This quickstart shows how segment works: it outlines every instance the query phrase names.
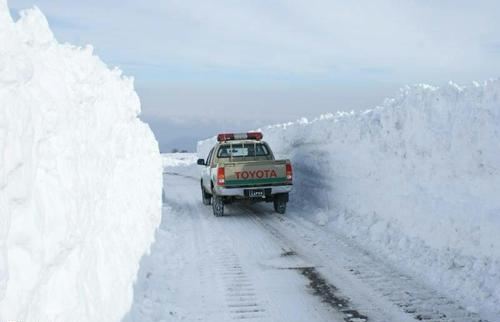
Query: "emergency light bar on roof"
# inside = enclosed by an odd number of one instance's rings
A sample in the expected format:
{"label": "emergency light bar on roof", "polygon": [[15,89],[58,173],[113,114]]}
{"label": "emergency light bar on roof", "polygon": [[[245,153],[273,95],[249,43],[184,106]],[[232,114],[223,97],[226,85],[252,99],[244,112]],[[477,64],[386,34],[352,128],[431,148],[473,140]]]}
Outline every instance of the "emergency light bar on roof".
{"label": "emergency light bar on roof", "polygon": [[246,140],[244,139],[251,140],[255,140],[259,141],[263,139],[263,134],[260,132],[250,132],[246,133],[225,133],[219,134],[216,139],[220,142],[224,141],[237,140]]}

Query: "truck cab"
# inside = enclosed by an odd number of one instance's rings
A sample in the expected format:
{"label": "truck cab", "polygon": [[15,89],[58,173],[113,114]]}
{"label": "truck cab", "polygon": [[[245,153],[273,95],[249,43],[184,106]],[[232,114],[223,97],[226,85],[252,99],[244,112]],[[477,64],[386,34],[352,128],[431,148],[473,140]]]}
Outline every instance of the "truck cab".
{"label": "truck cab", "polygon": [[282,214],[286,213],[286,207],[293,184],[292,175],[292,166],[289,160],[276,160],[272,151],[268,144],[262,140],[263,136],[261,132],[219,134],[215,145],[210,151],[206,159],[199,159],[198,164],[203,166],[200,182],[201,186],[202,200],[205,205],[212,205],[214,216],[224,216],[224,205],[235,201],[246,200],[252,202],[272,202],[276,212]]}

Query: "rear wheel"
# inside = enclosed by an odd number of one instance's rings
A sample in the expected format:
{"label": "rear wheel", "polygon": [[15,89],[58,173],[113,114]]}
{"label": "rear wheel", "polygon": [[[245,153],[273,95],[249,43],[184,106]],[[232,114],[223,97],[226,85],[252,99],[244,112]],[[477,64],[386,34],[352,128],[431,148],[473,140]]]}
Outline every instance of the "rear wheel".
{"label": "rear wheel", "polygon": [[204,205],[210,205],[211,203],[211,195],[207,193],[202,185],[201,187],[202,201]]}
{"label": "rear wheel", "polygon": [[214,216],[219,217],[223,216],[224,214],[224,202],[223,198],[219,196],[213,195],[212,198],[212,204],[213,212]]}
{"label": "rear wheel", "polygon": [[281,195],[277,195],[274,200],[273,202],[275,211],[280,214],[284,214],[286,213],[287,199],[285,196]]}

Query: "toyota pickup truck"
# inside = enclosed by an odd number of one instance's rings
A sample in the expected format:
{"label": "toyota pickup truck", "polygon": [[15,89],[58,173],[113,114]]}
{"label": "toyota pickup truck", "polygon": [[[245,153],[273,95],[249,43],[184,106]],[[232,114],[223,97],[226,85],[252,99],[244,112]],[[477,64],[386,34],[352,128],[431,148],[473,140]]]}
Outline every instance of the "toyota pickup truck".
{"label": "toyota pickup truck", "polygon": [[206,205],[212,205],[214,216],[224,216],[224,205],[234,201],[245,200],[252,202],[272,202],[277,213],[284,214],[292,187],[292,166],[289,160],[276,160],[268,144],[262,140],[264,135],[259,132],[250,132],[248,133],[224,133],[217,136],[217,143],[209,153],[207,159],[198,159],[198,165],[204,166],[200,179],[202,202]]}

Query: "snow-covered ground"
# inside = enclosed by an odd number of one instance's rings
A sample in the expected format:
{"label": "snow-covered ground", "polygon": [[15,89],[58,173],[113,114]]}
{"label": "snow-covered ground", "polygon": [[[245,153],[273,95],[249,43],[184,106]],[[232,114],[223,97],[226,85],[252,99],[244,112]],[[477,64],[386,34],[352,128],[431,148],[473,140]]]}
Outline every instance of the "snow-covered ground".
{"label": "snow-covered ground", "polygon": [[[293,123],[271,126],[263,129],[264,137],[278,156],[291,158],[295,171],[295,189],[291,197],[291,206],[301,218],[313,223],[332,236],[344,235],[376,256],[381,257],[402,271],[457,300],[471,311],[477,312],[493,321],[500,319],[500,197],[500,80],[463,87],[451,83],[440,88],[423,85],[404,88],[398,97],[386,100],[382,106],[362,113],[340,113],[336,115],[326,115],[312,121],[304,119]],[[199,143],[199,156],[204,158],[214,142],[214,138]]]}
{"label": "snow-covered ground", "polygon": [[[211,208],[201,204],[199,193],[199,167],[194,162],[197,154],[163,154],[164,163],[169,164],[164,168],[165,194],[162,223],[158,232],[151,254],[143,259],[135,290],[135,303],[123,322],[174,321],[193,321],[220,322],[238,320],[285,322],[314,321],[344,321],[341,315],[329,311],[328,306],[307,291],[307,280],[292,268],[308,265],[304,259],[283,257],[287,249],[251,215],[249,210],[237,206],[229,209],[230,216],[220,220],[211,214]],[[189,165],[186,160],[194,160]]]}
{"label": "snow-covered ground", "polygon": [[[275,215],[269,205],[228,205],[228,216],[216,219],[201,202],[196,154],[159,155],[157,143],[149,127],[138,119],[141,104],[133,88],[133,80],[122,76],[120,70],[111,70],[94,54],[91,47],[81,48],[57,43],[43,14],[37,9],[23,11],[18,22],[12,21],[5,0],[0,0],[0,320],[37,321],[223,321],[239,319],[270,321],[399,321],[500,321],[500,120],[500,80],[463,87],[451,84],[439,88],[423,85],[404,88],[399,96],[374,109],[360,113],[343,113],[267,127],[262,132],[278,156],[292,159],[295,171],[295,186],[287,216]],[[215,139],[199,143],[199,156],[205,158]],[[162,223],[159,229],[162,185],[162,163],[164,176]],[[156,239],[150,255],[148,250],[156,235]],[[132,284],[136,280],[132,307]]]}
{"label": "snow-covered ground", "polygon": [[192,153],[165,153],[167,154],[162,154],[162,158],[163,168],[166,169],[185,166],[188,167],[193,167],[195,164],[197,160],[197,155]]}
{"label": "snow-covered ground", "polygon": [[111,70],[93,53],[91,47],[79,48],[56,41],[42,13],[37,9],[23,11],[18,22],[12,22],[5,0],[0,0],[0,321],[119,321],[130,307],[133,282],[138,270],[140,259],[148,250],[160,221],[161,207],[161,161],[157,143],[149,127],[138,119],[140,104],[131,79],[122,76],[119,70]]}
{"label": "snow-covered ground", "polygon": [[[354,240],[309,220],[307,216],[316,216],[320,210],[306,210],[293,206],[285,216],[277,215],[269,204],[248,205],[236,203],[226,206],[226,217],[214,217],[211,208],[202,204],[199,186],[199,166],[194,164],[195,155],[165,155],[164,184],[165,193],[162,223],[156,234],[156,240],[150,255],[143,258],[135,287],[134,303],[123,322],[172,321],[189,321],[222,322],[238,320],[277,322],[332,321],[363,322],[403,322],[419,320],[438,322],[479,322],[480,317],[442,294],[442,289],[430,286],[387,262],[387,258],[368,252]],[[193,160],[189,165],[185,160]]]}

